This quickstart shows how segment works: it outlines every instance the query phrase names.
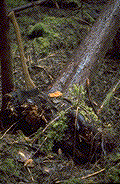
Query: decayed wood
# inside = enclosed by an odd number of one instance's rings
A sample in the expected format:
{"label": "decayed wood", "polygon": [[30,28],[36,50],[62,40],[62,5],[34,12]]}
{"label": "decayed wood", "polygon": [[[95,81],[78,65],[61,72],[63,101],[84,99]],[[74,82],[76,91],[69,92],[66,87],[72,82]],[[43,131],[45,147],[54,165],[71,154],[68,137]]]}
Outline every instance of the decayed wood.
{"label": "decayed wood", "polygon": [[119,27],[120,20],[119,17],[119,9],[120,11],[119,4],[119,0],[115,0],[114,2],[113,0],[109,2],[104,11],[100,16],[97,21],[92,28],[91,31],[84,41],[78,48],[66,67],[61,73],[60,75],[52,85],[48,87],[48,91],[51,92],[57,91],[66,92],[69,86],[70,86],[75,83],[83,84],[84,83],[86,78],[89,74],[93,65],[95,65],[98,60],[104,57],[105,54],[108,49],[110,44],[114,37]]}

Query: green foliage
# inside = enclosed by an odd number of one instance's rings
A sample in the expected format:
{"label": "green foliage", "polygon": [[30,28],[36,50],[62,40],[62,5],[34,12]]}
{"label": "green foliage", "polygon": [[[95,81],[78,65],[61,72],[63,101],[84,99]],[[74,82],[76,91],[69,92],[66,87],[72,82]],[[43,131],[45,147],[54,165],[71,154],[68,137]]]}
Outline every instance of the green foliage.
{"label": "green foliage", "polygon": [[94,121],[98,123],[96,124],[100,124],[100,120],[99,122],[97,115],[94,112],[92,108],[88,107],[86,103],[85,102],[86,96],[86,92],[83,86],[81,84],[81,86],[74,84],[72,88],[68,89],[70,90],[69,96],[70,100],[72,100],[74,106],[77,110],[77,107],[79,107],[79,113],[83,115],[84,116],[86,120],[90,121]]}
{"label": "green foliage", "polygon": [[[60,117],[60,118],[51,125],[49,127],[44,135],[39,139],[41,145],[42,141],[44,141],[45,137],[47,137],[47,140],[46,140],[42,149],[47,152],[49,149],[49,151],[51,150],[53,146],[54,140],[59,141],[60,141],[64,138],[65,134],[65,130],[67,129],[67,118],[65,114],[67,112],[63,111],[59,113]],[[85,103],[86,96],[86,92],[83,87],[84,86],[73,85],[72,89],[71,87],[70,90],[69,97],[70,99],[73,103],[74,108],[77,109],[77,107],[79,107],[79,111],[78,112],[83,115],[86,120],[90,122],[97,122],[97,124],[98,126],[100,122],[99,122],[98,118],[94,112],[93,112],[92,108],[88,107]]]}
{"label": "green foliage", "polygon": [[29,26],[28,29],[27,33],[30,38],[34,38],[33,43],[37,52],[39,53],[42,52],[46,53],[50,51],[54,46],[54,50],[62,48],[67,48],[65,49],[73,48],[75,47],[80,39],[83,39],[83,35],[81,31],[82,30],[84,29],[86,32],[87,33],[89,29],[89,26],[80,24],[77,21],[74,17],[70,18],[61,18],[51,17],[47,16],[49,17],[45,17],[42,21],[38,23],[33,26]]}
{"label": "green foliage", "polygon": [[117,148],[114,153],[110,154],[107,159],[108,164],[107,164],[106,168],[107,170],[106,175],[109,183],[110,182],[115,183],[119,183],[120,181],[120,151],[119,153],[120,149],[118,148]]}
{"label": "green foliage", "polygon": [[59,114],[60,118],[51,125],[49,127],[46,132],[43,136],[41,136],[39,140],[40,144],[41,144],[43,140],[44,142],[45,137],[47,137],[47,139],[44,144],[44,146],[42,146],[42,150],[46,152],[51,151],[54,143],[54,140],[59,141],[61,141],[63,138],[65,134],[65,131],[67,127],[66,120],[65,112],[61,111]]}
{"label": "green foliage", "polygon": [[[31,26],[31,27],[28,31],[28,35],[31,36],[33,35],[31,34],[35,34],[32,36],[36,36],[37,38],[37,34],[42,34],[40,35],[44,37],[44,35],[45,35],[47,30],[46,29],[43,25],[44,24],[38,23],[33,26]],[[44,28],[43,29],[43,27],[44,27]]]}
{"label": "green foliage", "polygon": [[102,103],[101,107],[102,109],[108,106],[110,102],[111,98],[113,98],[114,94],[117,89],[120,89],[120,79],[119,81],[115,83],[115,84],[108,92],[105,98]]}
{"label": "green foliage", "polygon": [[60,112],[60,116],[59,120],[58,120],[53,124],[52,125],[52,130],[49,131],[48,136],[49,137],[52,139],[54,139],[58,141],[60,141],[64,136],[64,132],[67,127],[65,114],[62,110],[62,112]]}
{"label": "green foliage", "polygon": [[78,104],[84,104],[85,96],[86,93],[82,85],[81,86],[74,84],[73,83],[73,87],[69,89],[70,93],[69,97],[73,102],[76,107],[80,105]]}
{"label": "green foliage", "polygon": [[15,174],[17,177],[19,175],[19,171],[16,169],[17,167],[14,160],[11,158],[6,158],[2,163],[2,165],[0,165],[0,169],[4,172],[6,173]]}
{"label": "green foliage", "polygon": [[120,181],[120,164],[118,164],[116,165],[109,169],[111,170],[108,172],[110,172],[109,177],[110,180],[114,183],[119,183]]}

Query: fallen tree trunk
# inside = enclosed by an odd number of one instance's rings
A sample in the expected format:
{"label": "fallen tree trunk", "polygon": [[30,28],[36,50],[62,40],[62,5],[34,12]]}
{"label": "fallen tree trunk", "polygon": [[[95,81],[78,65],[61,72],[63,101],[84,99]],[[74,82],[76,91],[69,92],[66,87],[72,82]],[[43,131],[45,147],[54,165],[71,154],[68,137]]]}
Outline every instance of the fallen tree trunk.
{"label": "fallen tree trunk", "polygon": [[62,71],[60,75],[52,85],[48,87],[49,94],[51,92],[57,91],[66,92],[66,91],[70,85],[77,83],[82,84],[84,83],[86,78],[90,73],[92,71],[92,66],[96,64],[98,60],[104,58],[104,57],[106,53],[109,48],[110,44],[112,41],[119,27],[120,20],[119,17],[119,9],[120,11],[119,4],[119,0],[115,0],[114,2],[113,0],[109,2],[109,3],[102,14],[100,16],[97,21],[92,28],[89,34],[84,41],[78,48],[73,55],[65,69]]}
{"label": "fallen tree trunk", "polygon": [[[93,27],[92,27],[91,31],[84,41],[79,47],[73,56],[65,69],[61,73],[61,74],[52,85],[47,87],[49,88],[45,90],[44,94],[49,93],[60,90],[62,93],[67,91],[68,87],[75,83],[83,84],[84,83],[86,78],[89,74],[91,71],[92,66],[96,64],[99,58],[103,58],[105,54],[108,48],[109,48],[110,40],[112,41],[119,27],[119,0],[115,0],[115,1],[111,0],[107,7],[106,7],[104,12],[102,13],[97,21]],[[18,101],[21,100],[19,104],[24,103],[24,99],[22,102],[22,99],[32,98],[33,96],[34,90],[37,97],[38,96],[39,96],[40,91],[33,85],[34,86],[31,86],[32,91],[25,91],[25,93],[21,91],[21,92],[18,91],[16,96],[18,97]],[[41,98],[45,98],[47,97],[43,97],[43,93]],[[23,95],[26,94],[25,96]]]}
{"label": "fallen tree trunk", "polygon": [[[92,28],[89,34],[84,41],[78,48],[73,55],[65,69],[62,70],[60,76],[46,89],[44,90],[50,93],[56,91],[61,91],[62,93],[67,91],[68,87],[75,83],[82,84],[84,83],[86,78],[89,74],[92,69],[92,66],[96,64],[99,59],[103,58],[107,51],[116,33],[119,28],[119,21],[120,23],[119,16],[119,0],[111,0]],[[36,88],[32,80],[32,84],[28,79],[30,79],[31,80],[28,72],[24,72],[26,83],[30,83],[31,87],[28,88],[32,89]],[[22,61],[24,66],[23,67],[23,71],[28,71],[25,61],[23,61]],[[23,50],[21,45],[19,50]],[[11,13],[8,15],[12,15],[12,11]],[[18,28],[17,30],[16,34],[17,32],[18,34]],[[19,38],[18,40],[17,38],[18,42],[19,44]],[[20,58],[23,60],[22,57]],[[13,23],[15,22],[14,20]]]}

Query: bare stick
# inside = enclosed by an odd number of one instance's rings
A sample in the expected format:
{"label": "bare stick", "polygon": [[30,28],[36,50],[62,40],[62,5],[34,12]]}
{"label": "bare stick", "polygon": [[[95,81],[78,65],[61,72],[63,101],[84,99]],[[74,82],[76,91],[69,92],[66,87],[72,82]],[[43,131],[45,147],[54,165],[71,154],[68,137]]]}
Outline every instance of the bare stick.
{"label": "bare stick", "polygon": [[[94,176],[106,170],[104,169],[106,168],[102,169],[101,170],[91,174],[87,175],[88,176],[84,176],[80,179],[86,179],[90,177]],[[55,182],[57,183],[61,183],[66,181],[68,180],[62,180],[60,181]]]}
{"label": "bare stick", "polygon": [[4,138],[4,137],[14,125],[16,125],[18,121],[16,122],[9,127],[2,136],[1,138],[0,136],[0,140]]}
{"label": "bare stick", "polygon": [[23,73],[24,75],[27,88],[30,89],[36,88],[36,87],[29,74],[28,68],[26,64],[26,60],[25,58],[23,46],[20,32],[19,26],[16,19],[13,11],[8,14],[10,15],[8,15],[14,27],[15,31],[18,44],[18,46],[20,54],[21,61],[23,69]]}
{"label": "bare stick", "polygon": [[56,118],[51,121],[50,120],[50,124],[49,122],[47,126],[46,124],[46,126],[41,132],[41,128],[37,135],[35,135],[35,136],[31,142],[32,145],[38,138],[41,134],[43,134],[50,125],[60,118],[60,116],[57,116]]}
{"label": "bare stick", "polygon": [[100,107],[101,108],[99,108],[97,113],[99,114],[103,109],[109,102],[111,98],[114,94],[117,88],[118,89],[120,86],[120,80],[116,83],[118,84],[115,84],[112,88],[111,90],[110,88],[110,90],[107,94]]}
{"label": "bare stick", "polygon": [[41,144],[32,156],[33,157],[40,149],[44,143],[47,139],[49,137],[45,137],[45,138]]}
{"label": "bare stick", "polygon": [[106,170],[104,169],[106,168],[102,169],[101,170],[94,173],[90,174],[86,176],[84,176],[80,179],[85,179],[96,175]]}
{"label": "bare stick", "polygon": [[76,141],[76,137],[77,131],[76,133],[77,129],[77,125],[78,111],[79,107],[78,106],[76,110],[75,121],[75,125],[74,138],[74,146],[73,150],[74,148],[73,153],[73,159],[75,157],[75,153]]}
{"label": "bare stick", "polygon": [[[48,128],[50,126],[61,117],[61,115],[57,115],[59,116],[56,116],[53,120],[49,122],[43,130],[39,129],[37,135],[35,135],[31,142],[32,145],[38,138],[39,136],[40,138],[40,135],[44,133]],[[72,107],[70,107],[66,109],[65,112],[66,112]]]}
{"label": "bare stick", "polygon": [[90,82],[88,78],[86,80],[86,89],[89,100],[90,104],[93,109],[93,111],[94,111],[96,115],[98,115],[95,107],[92,101],[92,99],[90,93],[90,88],[89,90]]}
{"label": "bare stick", "polygon": [[27,167],[27,169],[30,175],[32,181],[34,182],[35,181],[32,175],[31,171],[29,167]]}

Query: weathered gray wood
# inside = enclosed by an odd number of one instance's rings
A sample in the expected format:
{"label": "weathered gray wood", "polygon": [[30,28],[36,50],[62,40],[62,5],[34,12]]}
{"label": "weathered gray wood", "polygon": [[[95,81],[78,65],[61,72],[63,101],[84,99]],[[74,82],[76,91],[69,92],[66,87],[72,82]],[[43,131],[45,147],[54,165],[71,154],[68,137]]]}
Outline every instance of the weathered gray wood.
{"label": "weathered gray wood", "polygon": [[51,92],[58,90],[65,93],[69,86],[70,86],[75,83],[83,84],[88,76],[93,65],[95,65],[98,60],[104,57],[105,54],[108,49],[110,44],[114,37],[119,27],[120,19],[120,13],[119,15],[120,7],[119,8],[120,1],[118,0],[113,0],[109,2],[109,3],[92,28],[89,34],[81,45],[80,45],[75,53],[69,62],[67,66],[61,73],[61,74],[57,79],[52,85],[48,87],[48,91]]}

